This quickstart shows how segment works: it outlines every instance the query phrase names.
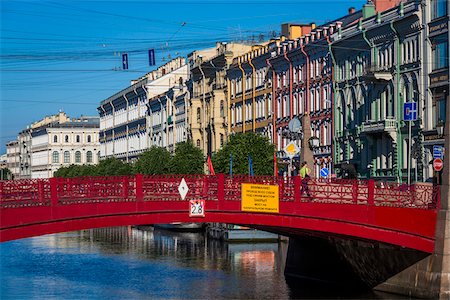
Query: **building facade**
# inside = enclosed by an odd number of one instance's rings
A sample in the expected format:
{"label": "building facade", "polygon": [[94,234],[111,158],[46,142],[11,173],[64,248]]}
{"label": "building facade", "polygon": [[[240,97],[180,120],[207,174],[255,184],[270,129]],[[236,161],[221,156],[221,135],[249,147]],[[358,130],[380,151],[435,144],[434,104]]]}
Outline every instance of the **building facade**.
{"label": "building facade", "polygon": [[[357,23],[336,33],[333,37],[333,51],[335,58],[335,76],[336,80],[335,101],[336,105],[335,116],[335,138],[336,144],[335,159],[337,163],[349,163],[355,166],[357,173],[362,177],[407,182],[424,181],[432,176],[429,162],[432,158],[430,152],[424,154],[424,133],[434,132],[439,119],[431,117],[438,111],[430,96],[429,79],[426,71],[431,67],[427,58],[428,44],[425,34],[423,7],[418,0],[399,4],[400,5],[386,11],[376,13],[370,2],[363,9],[364,18]],[[406,113],[404,106],[406,102],[414,102],[417,106],[417,121],[405,121]]]}
{"label": "building facade", "polygon": [[234,58],[232,64],[227,72],[227,91],[229,107],[228,128],[228,132],[257,132],[268,137],[273,144],[272,93],[272,71],[267,61],[270,57],[271,51],[276,48],[280,41],[278,40],[273,40],[268,43],[260,45],[255,45],[251,51],[241,56]]}
{"label": "building facade", "polygon": [[424,84],[424,93],[423,97],[429,99],[426,103],[426,113],[424,120],[422,135],[423,135],[424,177],[429,178],[437,175],[433,170],[432,164],[428,163],[433,160],[433,146],[438,145],[448,147],[450,145],[445,145],[443,133],[445,126],[449,126],[448,116],[446,113],[450,104],[449,93],[450,86],[449,61],[449,48],[450,6],[447,0],[427,0],[422,2],[422,22],[423,26],[422,53],[423,60],[422,67],[424,71],[423,86]]}
{"label": "building facade", "polygon": [[188,115],[189,126],[190,125],[188,138],[206,155],[210,155],[218,150],[223,146],[227,139],[228,133],[228,113],[229,106],[228,102],[226,73],[233,61],[233,58],[244,54],[253,48],[249,45],[233,43],[217,43],[215,48],[207,49],[200,51],[195,51],[188,56],[190,79],[188,84],[190,96]]}
{"label": "building facade", "polygon": [[19,176],[20,164],[20,156],[19,145],[17,140],[13,140],[15,141],[11,141],[6,144],[7,165],[7,166],[14,178],[18,178]]}
{"label": "building facade", "polygon": [[150,147],[155,144],[154,135],[152,129],[156,124],[152,122],[158,117],[150,114],[149,107],[149,100],[167,92],[172,88],[179,86],[180,80],[185,82],[187,75],[187,68],[184,58],[177,58],[162,66],[140,78],[131,82],[131,86],[102,101],[98,109],[100,117],[100,152],[101,158],[114,157],[127,161],[135,160],[138,155]]}
{"label": "building facade", "polygon": [[31,178],[48,178],[53,177],[54,172],[63,166],[88,164],[98,164],[100,154],[99,131],[99,117],[81,117],[81,118],[63,122],[63,123],[56,122],[35,128],[31,134]]}
{"label": "building facade", "polygon": [[[147,104],[148,108],[148,124],[150,140],[150,146],[154,146],[166,148],[169,152],[174,153],[176,146],[176,144],[187,140],[187,106],[189,95],[185,82],[188,75],[184,75],[179,78],[179,84],[171,88],[166,92],[155,96],[149,100]],[[183,74],[187,74],[187,65],[182,68]]]}

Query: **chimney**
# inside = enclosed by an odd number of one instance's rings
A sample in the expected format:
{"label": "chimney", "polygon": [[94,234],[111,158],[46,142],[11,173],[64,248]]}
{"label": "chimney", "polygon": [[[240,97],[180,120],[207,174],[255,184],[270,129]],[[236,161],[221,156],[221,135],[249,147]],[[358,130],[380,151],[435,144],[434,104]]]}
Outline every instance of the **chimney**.
{"label": "chimney", "polygon": [[355,7],[351,7],[349,8],[348,9],[348,14],[350,15],[354,13],[355,13]]}
{"label": "chimney", "polygon": [[378,12],[382,12],[384,11],[392,8],[399,5],[403,1],[401,0],[372,0],[375,6],[375,10]]}
{"label": "chimney", "polygon": [[368,0],[366,4],[363,5],[363,18],[365,19],[371,17],[375,15],[375,12],[376,8],[374,4],[371,0]]}

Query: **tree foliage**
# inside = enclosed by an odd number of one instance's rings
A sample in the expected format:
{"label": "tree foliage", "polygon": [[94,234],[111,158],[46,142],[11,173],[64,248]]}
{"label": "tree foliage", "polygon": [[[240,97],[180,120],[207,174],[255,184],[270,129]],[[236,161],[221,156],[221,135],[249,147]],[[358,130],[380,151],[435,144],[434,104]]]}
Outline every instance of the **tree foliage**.
{"label": "tree foliage", "polygon": [[53,177],[61,177],[68,178],[82,176],[96,176],[119,175],[132,175],[132,167],[128,164],[121,161],[115,158],[109,158],[104,160],[103,160],[97,165],[72,165],[65,167],[61,167],[54,173]]}
{"label": "tree foliage", "polygon": [[0,180],[10,180],[14,179],[14,177],[11,171],[7,168],[2,168],[0,171]]}
{"label": "tree foliage", "polygon": [[233,168],[233,174],[249,174],[249,155],[252,156],[254,175],[273,175],[273,163],[274,145],[270,143],[268,138],[256,133],[236,133],[238,134],[231,135],[229,141],[212,158],[214,168],[216,173],[229,173],[230,157],[230,153],[232,154]]}
{"label": "tree foliage", "polygon": [[133,173],[133,169],[131,165],[120,160],[116,158],[112,157],[113,158],[108,158],[104,160],[101,160],[97,166],[96,164],[95,172],[97,176],[120,175],[130,175]]}
{"label": "tree foliage", "polygon": [[176,145],[175,153],[171,160],[170,165],[170,173],[175,174],[204,174],[204,158],[201,150],[193,145],[191,142],[181,142]]}
{"label": "tree foliage", "polygon": [[169,174],[169,168],[171,161],[171,156],[169,152],[165,148],[153,146],[149,149],[140,155],[138,160],[134,163],[134,171],[135,173],[155,175],[158,174]]}

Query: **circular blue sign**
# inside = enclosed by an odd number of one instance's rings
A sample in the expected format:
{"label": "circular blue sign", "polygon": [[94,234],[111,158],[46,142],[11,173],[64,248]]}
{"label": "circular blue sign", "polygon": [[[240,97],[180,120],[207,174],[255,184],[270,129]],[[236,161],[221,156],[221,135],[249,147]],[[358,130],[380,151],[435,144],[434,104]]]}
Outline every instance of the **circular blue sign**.
{"label": "circular blue sign", "polygon": [[320,171],[320,176],[323,177],[328,177],[329,173],[329,170],[326,168],[322,168]]}

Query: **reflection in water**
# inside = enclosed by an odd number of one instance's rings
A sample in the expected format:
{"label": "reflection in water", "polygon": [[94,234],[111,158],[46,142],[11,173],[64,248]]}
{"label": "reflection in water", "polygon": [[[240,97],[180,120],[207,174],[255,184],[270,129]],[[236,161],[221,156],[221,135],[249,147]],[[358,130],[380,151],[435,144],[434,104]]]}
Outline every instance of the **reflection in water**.
{"label": "reflection in water", "polygon": [[[223,298],[244,299],[278,299],[301,298],[302,292],[292,292],[286,283],[283,275],[286,256],[287,243],[253,244],[230,244],[208,239],[202,233],[176,233],[147,227],[143,228],[116,227],[45,236],[9,242],[0,244],[0,276],[1,280],[0,299],[46,299],[53,298],[62,299],[146,299],[163,298],[178,299],[182,298],[199,299]],[[370,298],[382,298],[371,293]],[[322,292],[316,291],[316,297]]]}

